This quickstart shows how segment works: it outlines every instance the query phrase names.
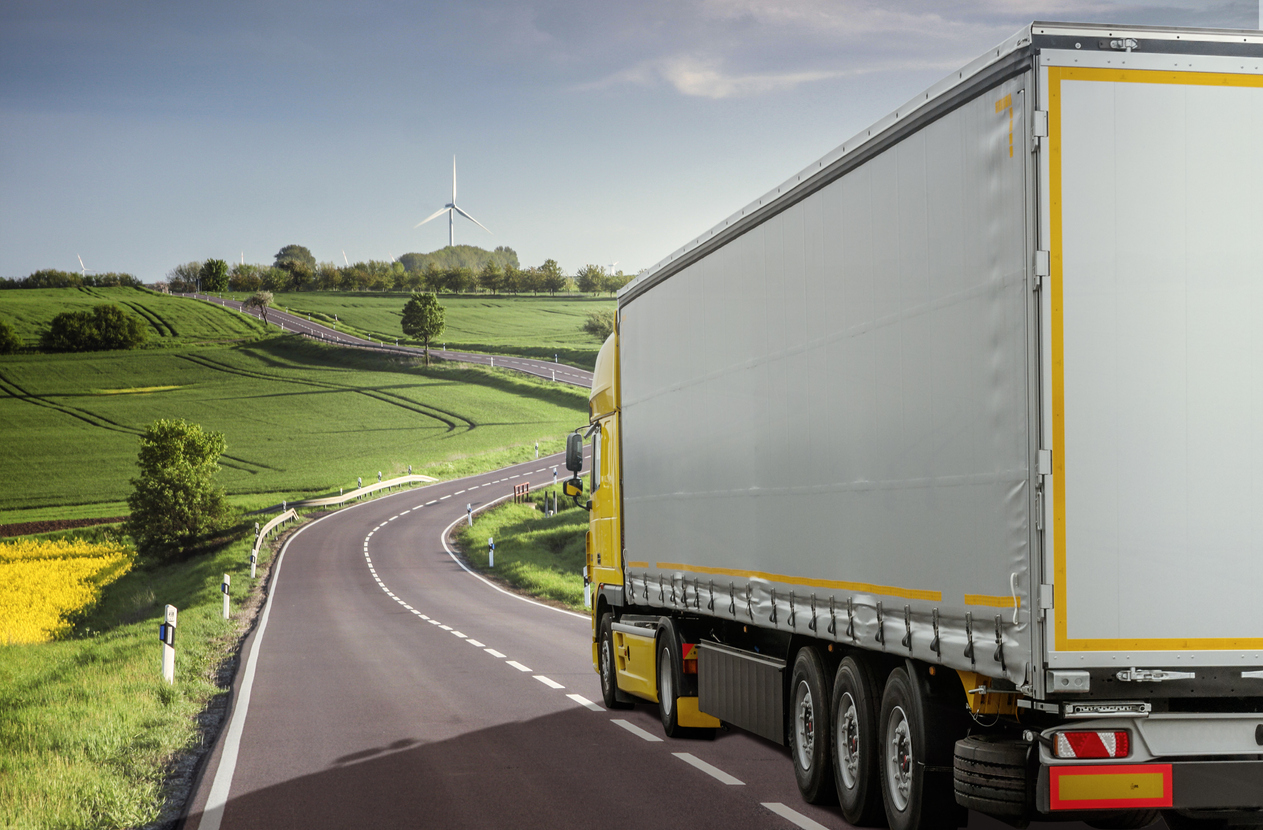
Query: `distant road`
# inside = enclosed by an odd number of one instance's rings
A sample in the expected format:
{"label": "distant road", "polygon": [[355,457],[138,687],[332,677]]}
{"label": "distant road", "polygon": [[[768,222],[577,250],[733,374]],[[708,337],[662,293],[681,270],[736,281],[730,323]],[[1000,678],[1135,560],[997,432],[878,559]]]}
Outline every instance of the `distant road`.
{"label": "distant road", "polygon": [[[583,369],[559,363],[520,357],[489,355],[432,348],[431,355],[439,359],[508,368],[535,376],[590,389],[592,382],[592,373]],[[353,336],[310,320],[303,316],[272,308],[268,312],[268,323],[322,340],[345,345],[416,356],[424,352],[421,348],[396,345]],[[176,296],[201,300],[216,304],[261,318],[257,311],[245,309],[242,302],[201,294],[172,294]]]}

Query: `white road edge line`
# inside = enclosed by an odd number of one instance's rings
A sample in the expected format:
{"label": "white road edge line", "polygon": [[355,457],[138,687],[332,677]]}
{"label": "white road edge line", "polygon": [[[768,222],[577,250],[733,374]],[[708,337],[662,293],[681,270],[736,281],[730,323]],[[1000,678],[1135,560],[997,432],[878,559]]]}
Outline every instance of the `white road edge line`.
{"label": "white road edge line", "polygon": [[543,675],[534,675],[534,679],[553,689],[564,689],[565,686]]}
{"label": "white road edge line", "polygon": [[687,752],[674,752],[673,755],[727,785],[744,785],[744,782]]}
{"label": "white road edge line", "polygon": [[803,830],[829,830],[825,826],[794,810],[779,802],[765,802],[760,805],[784,818]]}
{"label": "white road edge line", "polygon": [[663,739],[646,731],[624,719],[611,719],[611,723],[615,724],[623,728],[646,741],[653,742],[662,742]]}
{"label": "white road edge line", "polygon": [[[585,620],[590,620],[589,615],[581,614],[542,603],[507,590],[488,580],[468,567],[455,554],[447,544],[447,537],[454,526],[462,521],[466,521],[466,517],[459,517],[444,529],[440,537],[443,546],[449,557],[468,573],[488,586],[501,593],[519,600],[539,607]],[[513,498],[513,494],[508,494],[499,498],[486,503],[474,509],[475,513],[484,511],[500,502]]]}
{"label": "white road edge line", "polygon": [[566,697],[583,706],[593,711],[600,712],[605,711],[603,707],[578,694],[567,694]]}
{"label": "white road edge line", "polygon": [[239,693],[233,703],[223,748],[197,830],[219,830],[223,817],[238,756],[261,646],[269,618],[285,553],[290,543],[307,529],[338,513],[331,513],[299,528],[283,544],[272,569],[272,581],[260,618],[257,631],[251,644]]}

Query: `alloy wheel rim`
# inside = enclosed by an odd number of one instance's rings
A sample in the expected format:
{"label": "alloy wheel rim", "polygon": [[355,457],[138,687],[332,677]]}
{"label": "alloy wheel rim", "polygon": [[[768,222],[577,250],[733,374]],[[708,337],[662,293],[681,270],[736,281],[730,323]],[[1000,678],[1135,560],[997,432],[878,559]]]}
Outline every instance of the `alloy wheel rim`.
{"label": "alloy wheel rim", "polygon": [[858,726],[858,714],[855,702],[850,693],[844,693],[841,700],[842,715],[838,722],[838,741],[840,760],[839,769],[846,789],[854,789],[858,783],[860,738]]}
{"label": "alloy wheel rim", "polygon": [[801,769],[810,771],[812,764],[812,755],[814,747],[814,737],[815,725],[813,704],[811,692],[806,682],[802,680],[797,687],[795,697],[795,723],[797,760]]}
{"label": "alloy wheel rim", "polygon": [[891,712],[886,737],[887,743],[886,764],[888,793],[895,808],[901,812],[907,809],[910,799],[912,782],[913,750],[908,720],[902,707],[896,706]]}

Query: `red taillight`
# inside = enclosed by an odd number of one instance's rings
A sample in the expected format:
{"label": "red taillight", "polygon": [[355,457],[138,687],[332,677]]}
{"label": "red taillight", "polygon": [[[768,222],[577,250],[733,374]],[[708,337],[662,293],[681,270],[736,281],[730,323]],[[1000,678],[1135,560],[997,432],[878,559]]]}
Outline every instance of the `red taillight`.
{"label": "red taillight", "polygon": [[1091,759],[1112,758],[1122,758],[1129,756],[1129,734],[1125,729],[1115,731],[1069,731],[1056,733],[1054,755],[1059,758]]}

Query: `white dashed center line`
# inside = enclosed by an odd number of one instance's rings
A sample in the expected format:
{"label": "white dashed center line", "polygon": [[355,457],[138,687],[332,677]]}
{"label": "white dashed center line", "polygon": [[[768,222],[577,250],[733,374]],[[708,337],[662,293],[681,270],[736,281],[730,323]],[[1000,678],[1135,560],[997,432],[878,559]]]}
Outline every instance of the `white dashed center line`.
{"label": "white dashed center line", "polygon": [[744,785],[744,782],[687,752],[675,752],[673,755],[727,785]]}
{"label": "white dashed center line", "polygon": [[603,707],[578,694],[567,694],[567,697],[577,703],[593,711],[599,712],[604,711]]}
{"label": "white dashed center line", "polygon": [[517,661],[510,660],[506,662],[509,666],[513,667],[519,671],[528,673],[532,671],[530,668],[525,666]]}
{"label": "white dashed center line", "polygon": [[503,659],[507,656],[494,649],[490,648],[486,648],[483,650],[492,656],[501,659]]}
{"label": "white dashed center line", "polygon": [[653,742],[662,742],[663,739],[646,731],[624,719],[612,719],[611,722],[623,728],[646,741]]}
{"label": "white dashed center line", "polygon": [[485,648],[485,644],[471,638],[467,638],[466,641],[472,645],[479,648]]}
{"label": "white dashed center line", "polygon": [[543,675],[535,675],[534,679],[553,689],[564,689],[565,686]]}
{"label": "white dashed center line", "polygon": [[829,830],[825,826],[794,810],[781,803],[776,802],[760,803],[764,807],[786,819],[803,830]]}

